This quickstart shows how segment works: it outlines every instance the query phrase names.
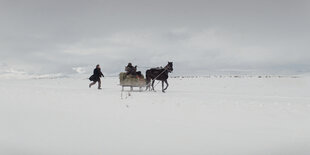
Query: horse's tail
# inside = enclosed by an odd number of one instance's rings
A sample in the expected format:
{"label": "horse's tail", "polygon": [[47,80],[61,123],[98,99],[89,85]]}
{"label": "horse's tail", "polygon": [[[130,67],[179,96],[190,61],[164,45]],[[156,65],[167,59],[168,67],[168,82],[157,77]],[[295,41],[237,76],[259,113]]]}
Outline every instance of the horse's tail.
{"label": "horse's tail", "polygon": [[151,74],[150,70],[147,70],[146,73],[146,83],[147,89],[150,85],[151,81],[150,72]]}

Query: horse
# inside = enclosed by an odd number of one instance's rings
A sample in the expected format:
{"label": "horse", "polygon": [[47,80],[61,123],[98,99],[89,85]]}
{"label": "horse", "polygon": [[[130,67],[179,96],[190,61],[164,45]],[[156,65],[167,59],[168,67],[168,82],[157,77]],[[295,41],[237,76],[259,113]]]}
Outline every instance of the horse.
{"label": "horse", "polygon": [[[146,83],[147,85],[146,90],[151,90],[151,86],[152,86],[152,90],[155,91],[154,88],[154,84],[155,80],[163,81],[162,82],[162,92],[165,92],[169,85],[167,81],[168,77],[168,73],[171,73],[173,70],[173,62],[168,62],[168,63],[164,68],[160,67],[162,68],[156,67],[158,68],[152,68],[146,71]],[[165,82],[167,86],[164,89],[164,82]],[[152,84],[151,82],[152,80]]]}

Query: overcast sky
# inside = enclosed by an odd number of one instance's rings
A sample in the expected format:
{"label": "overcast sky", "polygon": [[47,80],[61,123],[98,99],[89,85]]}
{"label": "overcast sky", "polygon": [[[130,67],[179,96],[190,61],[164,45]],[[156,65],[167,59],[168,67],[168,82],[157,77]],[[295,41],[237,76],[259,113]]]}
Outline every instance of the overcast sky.
{"label": "overcast sky", "polygon": [[124,0],[120,1],[112,0],[0,0],[0,68],[13,68],[33,73],[74,73],[76,68],[84,68],[88,72],[92,72],[92,68],[97,64],[101,64],[103,71],[107,74],[117,73],[123,70],[125,65],[130,62],[139,67],[146,67],[165,66],[169,60],[174,62],[175,74],[206,74],[213,71],[233,71],[300,72],[310,71],[310,0],[210,0]]}

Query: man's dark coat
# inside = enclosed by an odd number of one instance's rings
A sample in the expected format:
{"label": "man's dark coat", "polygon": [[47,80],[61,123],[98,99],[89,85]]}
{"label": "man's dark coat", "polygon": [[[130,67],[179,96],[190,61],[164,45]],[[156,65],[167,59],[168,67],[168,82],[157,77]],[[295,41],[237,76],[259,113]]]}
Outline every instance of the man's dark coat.
{"label": "man's dark coat", "polygon": [[102,73],[100,68],[95,68],[93,72],[93,75],[88,79],[91,81],[99,81],[101,76],[104,77],[104,75]]}

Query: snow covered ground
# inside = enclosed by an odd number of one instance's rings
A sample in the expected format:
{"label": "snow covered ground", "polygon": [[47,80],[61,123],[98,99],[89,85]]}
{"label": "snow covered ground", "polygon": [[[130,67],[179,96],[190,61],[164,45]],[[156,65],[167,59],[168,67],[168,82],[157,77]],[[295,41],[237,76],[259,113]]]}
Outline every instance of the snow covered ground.
{"label": "snow covered ground", "polygon": [[[101,154],[110,155],[244,155],[310,155],[310,77],[304,77],[295,78],[285,77],[259,78],[255,77],[231,78],[227,77],[223,78],[173,78],[169,79],[170,86],[166,93],[156,92],[125,92],[121,93],[118,78],[103,78],[103,91],[95,88],[88,88],[88,80],[80,78],[37,79],[12,80],[4,79],[0,80],[0,154],[47,155],[61,154],[66,155],[97,155]],[[160,89],[161,84],[157,84],[156,90]]]}

